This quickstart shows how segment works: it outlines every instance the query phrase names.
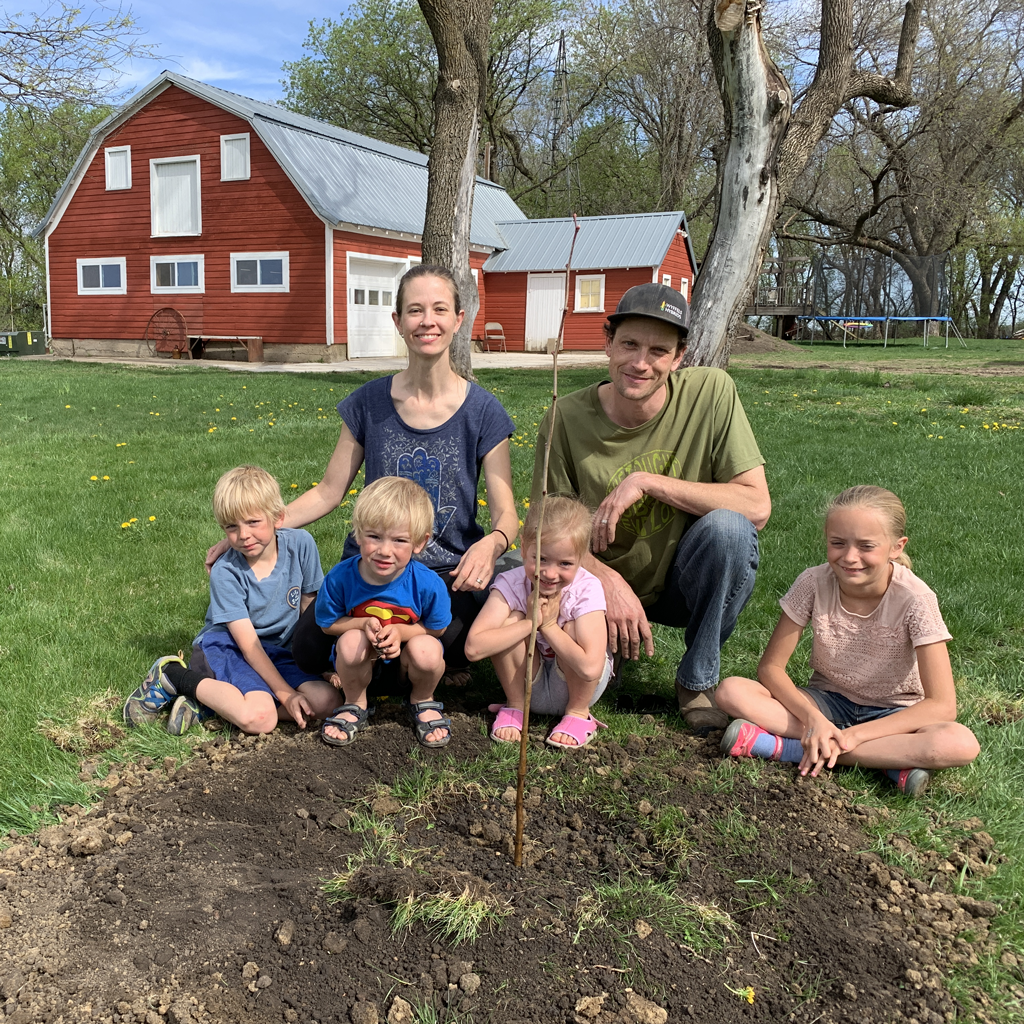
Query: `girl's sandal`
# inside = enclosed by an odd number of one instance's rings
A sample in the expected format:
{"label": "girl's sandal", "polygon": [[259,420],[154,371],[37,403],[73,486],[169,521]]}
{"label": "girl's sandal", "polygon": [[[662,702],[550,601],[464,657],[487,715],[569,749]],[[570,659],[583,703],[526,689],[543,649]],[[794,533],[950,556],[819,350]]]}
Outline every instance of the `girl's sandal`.
{"label": "girl's sandal", "polygon": [[496,735],[497,731],[507,728],[517,729],[522,735],[523,723],[523,711],[500,704],[489,705],[488,710],[497,715],[490,731],[490,739],[496,743],[509,743],[520,744],[520,739],[512,740],[504,739]]}
{"label": "girl's sandal", "polygon": [[[443,715],[425,722],[420,720],[418,716],[425,711],[433,711],[442,712],[444,707],[442,703],[432,700],[414,703],[410,702],[408,706],[418,744],[428,748],[438,748],[446,746],[450,742],[452,721]],[[425,738],[436,729],[446,729],[446,734],[442,739],[429,741]]]}
{"label": "girl's sandal", "polygon": [[[587,745],[599,729],[608,727],[589,714],[586,719],[567,714],[555,726],[545,741],[546,745],[562,750],[577,750]],[[576,744],[570,744],[554,741],[552,736],[559,733],[571,736],[576,740]]]}
{"label": "girl's sandal", "polygon": [[[357,733],[368,726],[368,719],[374,712],[375,708],[363,708],[354,704],[345,704],[334,709],[329,717],[324,719],[320,727],[320,737],[325,744],[336,747],[342,747],[349,746],[354,740]],[[326,728],[333,726],[345,734],[346,740],[341,740],[326,733]],[[348,713],[356,715],[356,720],[352,721],[338,716]]]}

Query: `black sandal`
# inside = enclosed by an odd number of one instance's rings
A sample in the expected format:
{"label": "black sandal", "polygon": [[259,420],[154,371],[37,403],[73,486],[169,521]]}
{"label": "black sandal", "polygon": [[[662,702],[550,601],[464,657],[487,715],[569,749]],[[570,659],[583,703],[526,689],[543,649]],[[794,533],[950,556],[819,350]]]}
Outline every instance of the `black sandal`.
{"label": "black sandal", "polygon": [[[330,716],[324,719],[320,727],[320,737],[325,744],[337,747],[349,746],[354,740],[357,733],[368,726],[368,719],[374,712],[375,708],[363,708],[353,704],[345,704],[334,709]],[[328,726],[333,726],[341,730],[346,736],[347,740],[341,740],[327,735],[325,731]],[[357,716],[356,721],[351,721],[337,716],[345,713],[350,713]]]}
{"label": "black sandal", "polygon": [[[418,715],[423,712],[430,710],[443,711],[444,704],[433,700],[429,700],[416,703],[410,702],[408,708],[413,724],[416,737],[420,745],[429,748],[438,748],[446,746],[450,742],[452,721],[443,715],[438,718],[426,722],[419,720]],[[446,729],[447,733],[441,740],[427,741],[426,737],[429,733],[442,728]]]}

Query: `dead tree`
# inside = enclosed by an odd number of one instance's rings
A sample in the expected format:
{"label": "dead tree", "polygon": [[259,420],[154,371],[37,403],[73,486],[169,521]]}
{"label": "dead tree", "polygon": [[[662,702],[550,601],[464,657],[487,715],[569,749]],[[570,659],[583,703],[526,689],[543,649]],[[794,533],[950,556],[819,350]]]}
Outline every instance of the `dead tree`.
{"label": "dead tree", "polygon": [[439,79],[434,97],[434,134],[428,161],[428,191],[422,242],[422,261],[449,266],[457,280],[466,316],[449,352],[453,368],[466,379],[472,378],[471,359],[472,324],[479,309],[479,294],[469,264],[470,233],[479,135],[479,113],[486,93],[489,34],[493,0],[418,0],[438,51]]}
{"label": "dead tree", "polygon": [[725,152],[718,168],[719,199],[713,236],[693,292],[691,330],[685,358],[687,365],[725,366],[729,360],[730,334],[750,298],[780,207],[843,104],[860,95],[894,107],[912,105],[911,78],[920,22],[920,0],[907,0],[893,76],[856,68],[853,55],[853,0],[821,0],[820,39],[815,76],[794,111],[792,90],[764,47],[758,0],[716,0],[710,12],[707,27],[714,65],[725,111]]}

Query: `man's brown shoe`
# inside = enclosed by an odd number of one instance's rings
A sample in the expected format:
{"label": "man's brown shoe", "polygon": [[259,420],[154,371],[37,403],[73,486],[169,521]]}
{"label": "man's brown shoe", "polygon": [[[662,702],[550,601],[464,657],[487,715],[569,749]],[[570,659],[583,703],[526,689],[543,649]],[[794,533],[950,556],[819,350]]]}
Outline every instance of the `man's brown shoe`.
{"label": "man's brown shoe", "polygon": [[682,687],[677,683],[676,690],[680,713],[688,727],[699,735],[706,735],[713,730],[726,728],[729,721],[728,716],[717,708],[714,698],[714,688],[701,691],[690,690]]}

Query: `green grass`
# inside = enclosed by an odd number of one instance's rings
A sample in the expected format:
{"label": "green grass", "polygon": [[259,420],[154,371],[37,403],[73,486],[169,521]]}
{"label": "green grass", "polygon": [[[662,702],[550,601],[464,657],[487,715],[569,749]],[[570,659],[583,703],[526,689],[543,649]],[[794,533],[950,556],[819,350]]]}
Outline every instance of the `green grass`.
{"label": "green grass", "polygon": [[[242,462],[260,463],[279,477],[287,498],[317,482],[338,437],[337,401],[368,378],[363,374],[263,374],[194,368],[140,369],[110,366],[10,362],[0,365],[0,534],[5,542],[0,574],[0,829],[28,829],[43,819],[47,807],[85,796],[77,775],[91,743],[100,743],[91,709],[110,706],[134,687],[156,657],[188,646],[205,614],[208,595],[203,553],[220,535],[209,508],[213,484],[223,471]],[[802,569],[823,560],[821,509],[830,496],[853,483],[877,483],[895,490],[907,505],[914,570],[935,589],[954,640],[951,650],[963,721],[978,734],[984,753],[973,766],[938,774],[923,808],[900,797],[873,772],[837,772],[837,781],[893,811],[885,827],[941,844],[948,839],[928,822],[956,823],[979,816],[1008,860],[990,880],[963,880],[973,894],[1003,903],[997,929],[1007,941],[1023,947],[1024,831],[1020,827],[1019,795],[1024,785],[1024,615],[1019,582],[1023,577],[1024,377],[968,377],[933,371],[1024,360],[1024,345],[1014,342],[969,342],[971,349],[921,349],[908,341],[891,349],[892,368],[920,366],[910,374],[879,366],[881,346],[816,346],[796,355],[787,369],[759,369],[745,356],[732,372],[766,461],[775,511],[761,538],[762,562],[754,595],[723,655],[723,673],[751,675],[778,616],[778,600]],[[483,371],[479,377],[505,404],[518,423],[512,450],[516,495],[528,495],[536,425],[550,400],[547,372]],[[628,688],[670,696],[682,636],[659,627],[655,657],[627,669]],[[112,756],[185,756],[190,743],[143,730],[120,742]],[[311,527],[327,567],[338,558],[347,529],[349,506]],[[408,781],[403,801],[469,781],[457,771]],[[637,717],[600,709],[616,739],[650,730]],[[601,370],[572,370],[560,374],[563,394],[600,378]],[[727,792],[736,771],[728,765],[705,784]],[[513,755],[496,749],[492,765],[514,778]],[[797,678],[807,673],[807,641],[793,659]],[[843,358],[842,368],[814,368]]]}

